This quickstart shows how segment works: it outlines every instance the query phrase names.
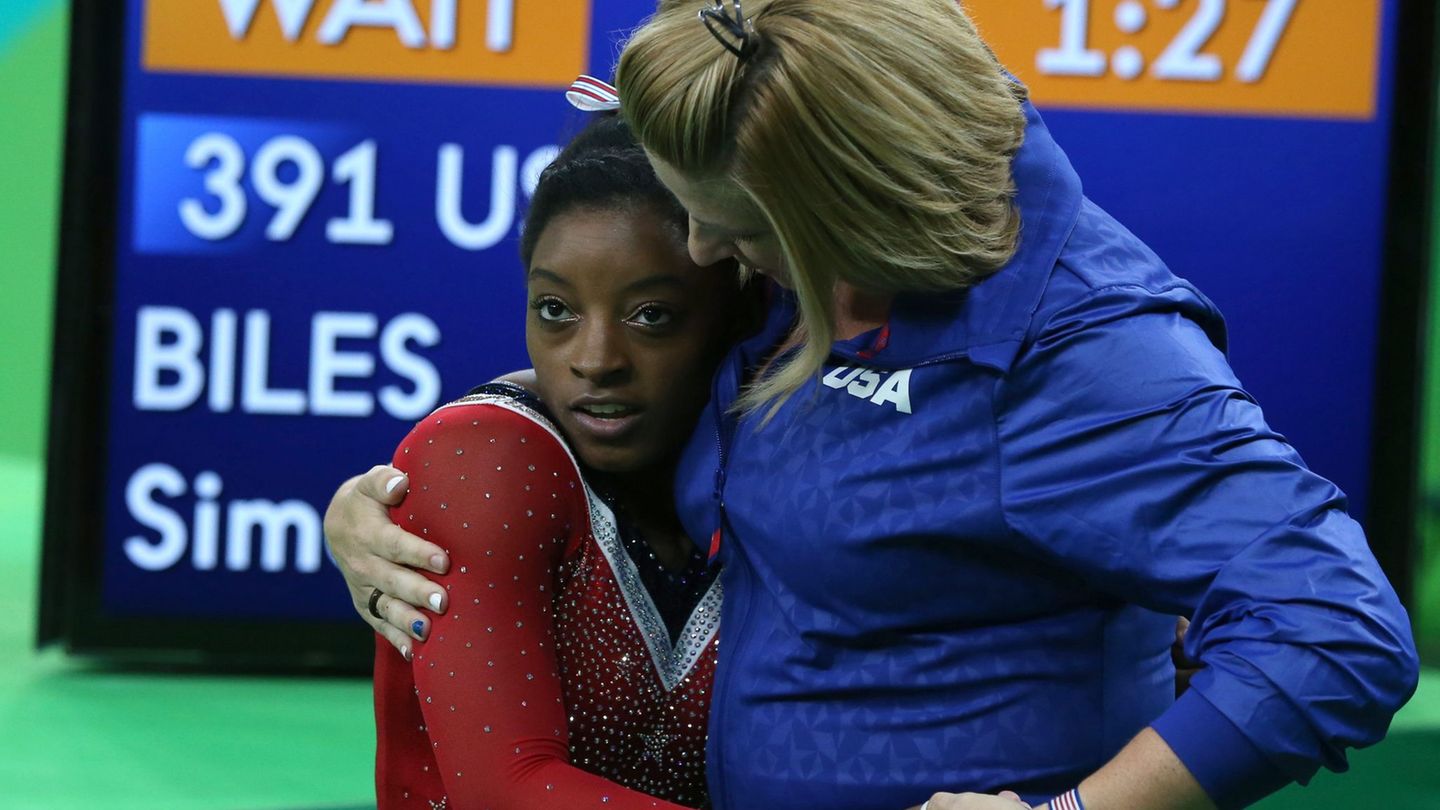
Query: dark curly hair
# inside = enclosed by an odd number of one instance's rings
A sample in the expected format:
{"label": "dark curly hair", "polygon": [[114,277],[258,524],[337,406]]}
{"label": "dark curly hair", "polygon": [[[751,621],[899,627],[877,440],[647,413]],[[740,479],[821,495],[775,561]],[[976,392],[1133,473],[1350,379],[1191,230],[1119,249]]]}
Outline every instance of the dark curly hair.
{"label": "dark curly hair", "polygon": [[529,267],[539,236],[555,216],[577,208],[649,206],[675,229],[682,243],[688,232],[688,216],[678,201],[658,180],[643,149],[634,138],[624,120],[617,113],[605,113],[596,116],[562,151],[540,175],[523,224],[520,242],[520,254],[525,267]]}

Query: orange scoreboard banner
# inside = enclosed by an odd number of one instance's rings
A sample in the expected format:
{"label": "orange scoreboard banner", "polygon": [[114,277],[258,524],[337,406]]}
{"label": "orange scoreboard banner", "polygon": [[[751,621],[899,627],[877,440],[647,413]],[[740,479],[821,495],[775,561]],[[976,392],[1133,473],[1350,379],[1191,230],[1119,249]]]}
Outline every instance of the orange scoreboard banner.
{"label": "orange scoreboard banner", "polygon": [[545,0],[539,3],[507,0],[393,0],[380,4],[355,0],[147,0],[142,65],[149,71],[190,73],[429,82],[544,87],[566,87],[588,64],[590,0]]}
{"label": "orange scoreboard banner", "polygon": [[961,0],[1003,62],[1027,84],[1038,103],[1053,107],[1370,120],[1376,113],[1382,15],[1382,0],[965,0]]}

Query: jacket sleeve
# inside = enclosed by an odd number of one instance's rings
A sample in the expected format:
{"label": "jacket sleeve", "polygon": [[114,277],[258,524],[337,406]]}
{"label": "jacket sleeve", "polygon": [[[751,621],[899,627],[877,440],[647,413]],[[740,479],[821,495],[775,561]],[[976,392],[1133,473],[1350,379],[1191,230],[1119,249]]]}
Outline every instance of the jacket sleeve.
{"label": "jacket sleeve", "polygon": [[1345,497],[1333,484],[1310,471],[1284,438],[1270,428],[1200,324],[1218,328],[1218,316],[1204,298],[1182,283],[1159,291],[1124,285],[1093,290],[1042,315],[1032,342],[996,388],[1003,508],[1010,526],[1040,554],[1075,572],[1097,591],[1155,610],[1193,617],[1185,652],[1205,665],[1187,694],[1153,724],[1220,807],[1242,805],[1292,780],[1306,782],[1320,766],[1345,770],[1345,750],[1381,740],[1393,715],[1415,690],[1419,667],[1407,615],[1372,554],[1360,526],[1345,513]]}
{"label": "jacket sleeve", "polygon": [[[377,666],[377,709],[400,702],[417,706],[419,726],[406,726],[403,706],[387,712],[378,725],[377,778],[385,795],[413,793],[397,781],[426,785],[435,766],[450,808],[603,808],[607,810],[680,810],[678,806],[623,787],[570,764],[566,712],[556,652],[553,603],[559,570],[585,537],[588,509],[576,466],[554,435],[530,417],[494,405],[471,404],[440,409],[415,428],[398,449],[393,463],[410,476],[410,493],[391,516],[399,525],[440,545],[451,554],[450,572],[436,580],[447,590],[447,612],[436,617],[408,666],[381,643],[383,667]],[[419,739],[419,753],[401,741]],[[409,677],[393,677],[398,667],[407,667]],[[380,690],[403,690],[412,694],[380,694]]]}

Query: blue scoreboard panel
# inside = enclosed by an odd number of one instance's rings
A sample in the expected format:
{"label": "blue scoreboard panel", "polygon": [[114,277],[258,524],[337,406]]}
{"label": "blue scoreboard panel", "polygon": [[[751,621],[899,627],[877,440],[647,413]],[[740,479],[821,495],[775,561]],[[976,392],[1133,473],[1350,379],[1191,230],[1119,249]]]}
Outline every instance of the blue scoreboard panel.
{"label": "blue scoreboard panel", "polygon": [[[562,91],[580,73],[609,76],[624,35],[654,7],[651,0],[78,0],[76,25],[42,636],[65,638],[75,650],[169,651],[309,662],[364,660],[369,646],[322,539],[322,511],[339,481],[384,460],[415,419],[482,380],[525,365],[518,226],[537,175],[581,121]],[[1407,114],[1396,95],[1398,0],[965,0],[1005,64],[1026,82],[1095,198],[1218,302],[1230,319],[1232,363],[1277,428],[1348,492],[1360,517],[1371,502],[1372,431],[1394,124]]]}

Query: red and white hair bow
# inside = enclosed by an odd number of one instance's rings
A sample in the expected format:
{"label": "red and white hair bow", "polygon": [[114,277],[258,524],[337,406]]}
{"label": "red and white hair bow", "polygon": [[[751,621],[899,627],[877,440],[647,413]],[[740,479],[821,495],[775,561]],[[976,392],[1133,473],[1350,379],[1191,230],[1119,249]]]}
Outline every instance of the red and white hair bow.
{"label": "red and white hair bow", "polygon": [[571,85],[565,94],[568,101],[578,109],[588,112],[610,111],[619,109],[620,104],[618,93],[615,87],[597,78],[587,75],[581,75]]}

